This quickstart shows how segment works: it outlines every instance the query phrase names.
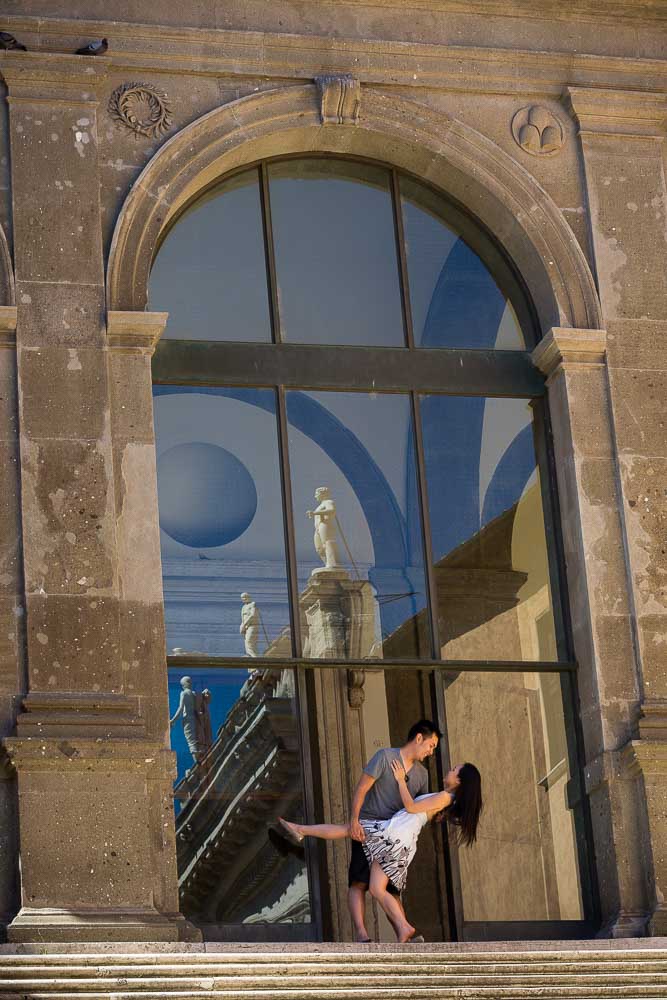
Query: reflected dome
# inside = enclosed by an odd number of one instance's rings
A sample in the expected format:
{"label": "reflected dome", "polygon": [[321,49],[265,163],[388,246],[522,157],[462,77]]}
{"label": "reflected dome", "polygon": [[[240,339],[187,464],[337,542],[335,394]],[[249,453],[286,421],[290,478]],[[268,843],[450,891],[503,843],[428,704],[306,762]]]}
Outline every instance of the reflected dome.
{"label": "reflected dome", "polygon": [[160,523],[161,528],[176,541],[193,548],[211,548],[227,544],[242,535],[253,521],[257,508],[257,493],[254,481],[247,468],[235,455],[220,446],[201,442],[175,445],[163,453],[157,462]]}

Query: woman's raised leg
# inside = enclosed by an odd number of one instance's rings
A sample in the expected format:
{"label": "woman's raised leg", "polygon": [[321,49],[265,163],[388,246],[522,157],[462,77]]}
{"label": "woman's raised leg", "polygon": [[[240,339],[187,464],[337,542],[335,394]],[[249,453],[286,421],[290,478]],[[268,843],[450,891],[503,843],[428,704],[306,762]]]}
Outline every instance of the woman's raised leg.
{"label": "woman's raised leg", "polygon": [[285,820],[281,818],[280,822],[294,834],[297,838],[312,837],[328,840],[339,840],[349,837],[349,826],[341,824],[296,824]]}
{"label": "woman's raised leg", "polygon": [[399,942],[404,943],[410,940],[415,934],[415,929],[407,920],[403,909],[399,901],[387,891],[388,877],[377,862],[373,862],[371,868],[369,889],[372,895],[380,904],[394,928]]}

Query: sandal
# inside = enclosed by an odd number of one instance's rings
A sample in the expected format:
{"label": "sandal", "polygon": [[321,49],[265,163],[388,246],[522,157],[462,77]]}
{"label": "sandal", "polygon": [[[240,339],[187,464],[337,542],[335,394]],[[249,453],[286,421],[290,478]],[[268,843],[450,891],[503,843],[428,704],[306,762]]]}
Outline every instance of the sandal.
{"label": "sandal", "polygon": [[280,834],[294,846],[297,847],[301,847],[303,843],[304,837],[293,830],[291,824],[286,821],[281,817],[278,817],[279,829]]}

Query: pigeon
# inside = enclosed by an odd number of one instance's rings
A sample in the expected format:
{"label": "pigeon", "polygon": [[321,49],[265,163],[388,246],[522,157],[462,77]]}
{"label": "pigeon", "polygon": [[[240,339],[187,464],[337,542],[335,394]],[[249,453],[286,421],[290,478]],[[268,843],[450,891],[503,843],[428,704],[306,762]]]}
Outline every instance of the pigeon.
{"label": "pigeon", "polygon": [[108,40],[105,38],[91,42],[87,45],[76,50],[75,54],[87,56],[93,56],[102,55],[108,50]]}
{"label": "pigeon", "polygon": [[27,51],[26,46],[18,42],[14,36],[8,32],[4,31],[0,31],[0,49],[14,51]]}

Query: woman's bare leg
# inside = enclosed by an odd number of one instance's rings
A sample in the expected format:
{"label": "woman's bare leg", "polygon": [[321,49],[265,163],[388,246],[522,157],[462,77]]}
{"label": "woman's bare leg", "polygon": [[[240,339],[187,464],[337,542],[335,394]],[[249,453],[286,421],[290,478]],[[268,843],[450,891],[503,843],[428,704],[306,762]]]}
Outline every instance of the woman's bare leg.
{"label": "woman's bare leg", "polygon": [[372,863],[369,888],[372,896],[379,902],[395,930],[399,942],[404,943],[414,936],[415,928],[408,922],[401,904],[398,900],[387,891],[387,887],[389,879],[377,862]]}
{"label": "woman's bare leg", "polygon": [[341,824],[296,824],[283,819],[282,822],[295,834],[300,837],[313,837],[328,840],[339,840],[349,837],[349,826]]}

